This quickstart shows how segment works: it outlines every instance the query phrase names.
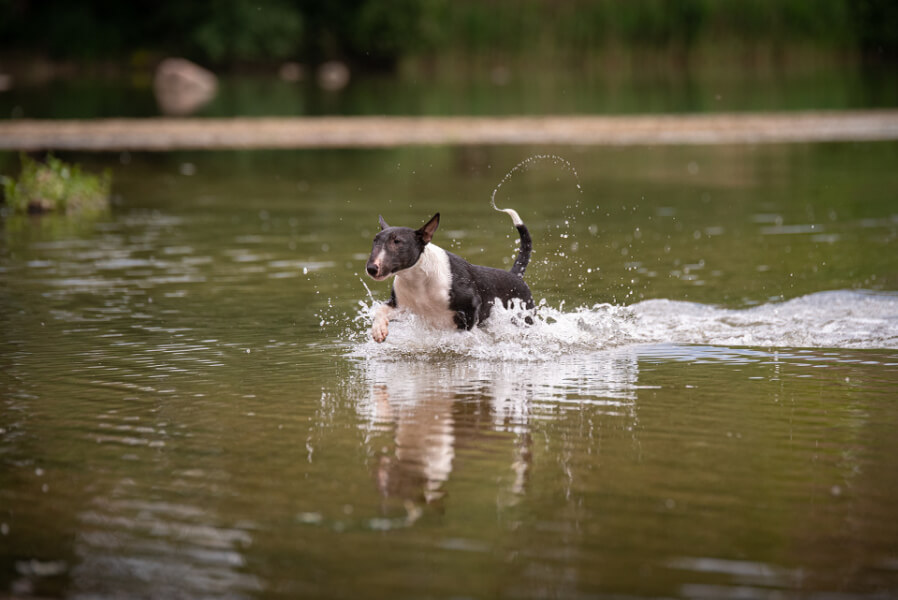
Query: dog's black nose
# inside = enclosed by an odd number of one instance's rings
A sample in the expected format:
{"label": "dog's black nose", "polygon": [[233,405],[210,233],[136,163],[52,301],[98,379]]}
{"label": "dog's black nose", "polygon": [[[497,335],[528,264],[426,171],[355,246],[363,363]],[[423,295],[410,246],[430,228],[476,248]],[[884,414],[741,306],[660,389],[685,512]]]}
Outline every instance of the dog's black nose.
{"label": "dog's black nose", "polygon": [[378,269],[375,265],[371,264],[369,264],[366,269],[368,274],[372,276],[376,276],[378,271]]}

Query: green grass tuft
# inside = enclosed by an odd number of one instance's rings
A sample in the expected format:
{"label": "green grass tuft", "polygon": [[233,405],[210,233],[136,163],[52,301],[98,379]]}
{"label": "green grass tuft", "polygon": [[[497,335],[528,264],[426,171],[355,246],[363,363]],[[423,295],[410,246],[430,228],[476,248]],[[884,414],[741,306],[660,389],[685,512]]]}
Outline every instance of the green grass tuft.
{"label": "green grass tuft", "polygon": [[8,214],[41,214],[51,212],[69,214],[100,211],[108,208],[111,184],[111,172],[107,170],[99,175],[83,172],[78,164],[69,164],[51,155],[47,157],[46,163],[38,162],[22,154],[20,158],[22,167],[18,180],[0,175]]}

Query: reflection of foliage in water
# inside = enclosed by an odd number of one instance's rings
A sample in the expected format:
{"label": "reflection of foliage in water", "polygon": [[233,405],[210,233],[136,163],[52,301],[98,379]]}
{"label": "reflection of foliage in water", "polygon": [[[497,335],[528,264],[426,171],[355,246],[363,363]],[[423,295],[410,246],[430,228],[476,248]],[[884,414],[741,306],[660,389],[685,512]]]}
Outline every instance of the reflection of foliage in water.
{"label": "reflection of foliage in water", "polygon": [[21,155],[21,172],[18,180],[8,177],[2,177],[4,199],[10,213],[15,214],[57,212],[69,214],[76,212],[99,212],[107,209],[111,183],[111,174],[108,170],[99,176],[83,172],[78,164],[70,164],[50,155],[45,164]]}
{"label": "reflection of foliage in water", "polygon": [[3,226],[0,230],[0,235],[7,248],[24,249],[34,242],[42,243],[70,239],[87,239],[93,235],[96,223],[107,213],[105,210],[71,216],[58,214],[50,214],[38,216],[21,214],[10,215],[3,219]]}

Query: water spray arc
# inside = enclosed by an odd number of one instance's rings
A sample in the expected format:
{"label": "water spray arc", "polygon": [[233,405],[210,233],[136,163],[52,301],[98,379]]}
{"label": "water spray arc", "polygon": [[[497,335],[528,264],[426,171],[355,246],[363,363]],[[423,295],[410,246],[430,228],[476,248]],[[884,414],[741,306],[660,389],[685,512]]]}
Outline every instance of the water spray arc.
{"label": "water spray arc", "polygon": [[576,181],[576,187],[582,194],[582,189],[580,183],[579,174],[570,162],[566,159],[557,155],[547,154],[535,154],[523,160],[510,170],[496,186],[491,195],[490,203],[493,209],[511,215],[514,220],[516,225],[521,221],[517,214],[513,209],[506,209],[498,208],[496,204],[496,196],[501,187],[516,173],[525,171],[531,168],[539,162],[546,161],[551,161],[553,164],[562,166],[572,174]]}

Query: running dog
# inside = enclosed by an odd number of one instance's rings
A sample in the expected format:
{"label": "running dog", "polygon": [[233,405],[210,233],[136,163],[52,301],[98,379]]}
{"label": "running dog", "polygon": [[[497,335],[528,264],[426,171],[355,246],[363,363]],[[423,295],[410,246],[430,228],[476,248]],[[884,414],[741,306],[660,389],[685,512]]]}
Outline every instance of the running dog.
{"label": "running dog", "polygon": [[518,254],[510,271],[475,265],[431,243],[440,219],[439,212],[418,230],[405,227],[391,227],[379,216],[380,231],[374,238],[372,251],[366,267],[367,274],[379,282],[395,274],[390,300],[377,308],[371,332],[373,339],[382,343],[388,335],[388,323],[398,310],[409,310],[436,328],[470,330],[488,318],[495,300],[500,300],[506,308],[515,300],[519,300],[527,309],[533,308],[532,294],[523,277],[532,252],[532,241],[528,229],[514,209],[498,209],[510,215],[519,233],[521,242]]}

